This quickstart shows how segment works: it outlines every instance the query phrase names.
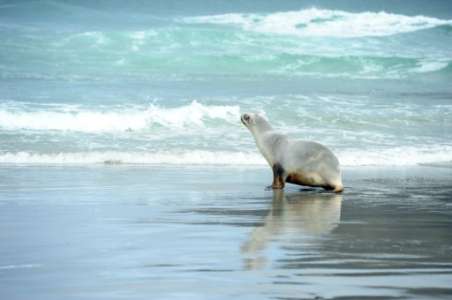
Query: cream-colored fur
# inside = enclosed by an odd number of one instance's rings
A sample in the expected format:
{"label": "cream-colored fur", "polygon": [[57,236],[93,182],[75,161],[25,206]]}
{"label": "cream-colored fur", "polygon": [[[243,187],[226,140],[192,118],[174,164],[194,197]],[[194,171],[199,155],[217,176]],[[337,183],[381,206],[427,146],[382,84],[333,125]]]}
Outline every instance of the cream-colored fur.
{"label": "cream-colored fur", "polygon": [[309,186],[317,186],[332,190],[336,192],[343,192],[343,187],[339,162],[335,155],[326,147],[316,142],[289,139],[286,135],[276,132],[271,126],[266,119],[258,114],[252,113],[242,114],[241,121],[248,128],[254,137],[258,148],[273,170],[274,176],[272,188],[277,189],[284,188],[285,182]]}

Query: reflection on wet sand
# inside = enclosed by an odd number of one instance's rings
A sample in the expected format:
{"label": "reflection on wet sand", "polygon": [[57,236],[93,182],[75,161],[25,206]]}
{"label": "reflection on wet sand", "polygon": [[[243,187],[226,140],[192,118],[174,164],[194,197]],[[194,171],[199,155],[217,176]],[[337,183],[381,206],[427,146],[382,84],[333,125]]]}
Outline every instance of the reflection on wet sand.
{"label": "reflection on wet sand", "polygon": [[263,267],[266,263],[266,259],[263,255],[262,251],[273,241],[279,239],[289,240],[293,238],[308,237],[313,237],[330,233],[340,223],[342,195],[329,193],[320,193],[316,192],[310,193],[299,192],[292,194],[285,194],[283,190],[275,190],[273,193],[272,205],[270,211],[264,220],[264,224],[253,229],[248,239],[242,244],[241,249],[242,253],[246,256],[245,265],[245,269],[255,269]]}

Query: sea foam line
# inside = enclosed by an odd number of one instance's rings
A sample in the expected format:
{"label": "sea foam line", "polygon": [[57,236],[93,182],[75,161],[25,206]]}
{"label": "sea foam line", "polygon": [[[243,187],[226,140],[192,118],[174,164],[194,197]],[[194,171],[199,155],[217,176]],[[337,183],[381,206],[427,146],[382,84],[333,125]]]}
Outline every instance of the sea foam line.
{"label": "sea foam line", "polygon": [[[157,164],[180,165],[267,165],[266,161],[258,151],[250,149],[245,151],[232,151],[182,150],[151,152],[123,152],[119,151],[87,152],[36,153],[32,152],[7,152],[0,155],[0,163],[7,164]],[[379,150],[349,149],[334,151],[342,166],[410,166],[422,164],[443,163],[452,165],[452,145],[436,145],[434,146],[403,146]]]}
{"label": "sea foam line", "polygon": [[95,152],[50,153],[14,152],[8,152],[0,155],[0,163],[23,164],[97,164],[101,163],[110,164],[158,164],[181,165],[261,165],[265,163],[262,157],[256,153],[219,151],[212,151],[195,150],[191,151],[177,151],[171,152],[167,151],[143,153],[144,152],[119,152],[115,151]]}
{"label": "sea foam line", "polygon": [[37,264],[18,264],[16,265],[6,265],[0,266],[0,271],[3,270],[8,270],[23,269],[38,268],[42,266],[43,265]]}
{"label": "sea foam line", "polygon": [[384,149],[375,150],[369,149],[350,149],[339,151],[337,154],[342,165],[347,166],[410,166],[424,164],[439,163],[443,163],[448,165],[452,165],[452,145],[419,145],[417,146],[402,146]]}
{"label": "sea foam line", "polygon": [[75,131],[92,133],[99,132],[108,132],[138,130],[146,129],[153,125],[157,125],[165,127],[180,129],[188,126],[203,127],[205,120],[214,119],[232,123],[237,123],[240,115],[240,110],[239,106],[204,105],[196,101],[192,101],[190,104],[172,108],[166,108],[155,105],[151,105],[147,107],[117,107],[105,111],[101,110],[91,110],[84,108],[56,107],[40,108],[31,110],[27,108],[19,107],[0,107],[0,129],[15,130],[19,129],[42,130],[52,130]]}
{"label": "sea foam line", "polygon": [[238,26],[245,30],[266,33],[305,36],[323,36],[349,38],[353,37],[376,36],[386,36],[400,33],[411,32],[446,25],[452,25],[452,20],[444,20],[420,15],[416,16],[409,16],[384,12],[366,12],[354,13],[343,11],[312,8],[297,11],[279,12],[267,14],[251,14],[235,13],[185,18],[181,21],[189,23],[201,23],[224,25],[233,25]]}

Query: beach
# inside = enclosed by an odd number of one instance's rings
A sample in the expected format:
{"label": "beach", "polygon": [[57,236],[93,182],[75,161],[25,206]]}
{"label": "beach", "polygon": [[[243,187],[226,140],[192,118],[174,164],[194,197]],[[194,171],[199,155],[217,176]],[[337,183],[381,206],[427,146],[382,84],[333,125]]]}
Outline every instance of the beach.
{"label": "beach", "polygon": [[[422,1],[285,0],[95,1],[29,1],[1,0],[0,5],[0,300],[122,299],[195,300],[266,299],[448,299],[452,297],[452,20],[452,2],[440,0]],[[318,142],[332,151],[340,163],[345,189],[342,195],[288,184],[283,192],[264,189],[272,183],[272,174],[251,133],[241,122],[244,113],[267,120],[273,130],[291,139]]]}
{"label": "beach", "polygon": [[384,168],[380,167],[346,168],[344,172],[345,191],[341,194],[328,193],[320,189],[310,189],[288,184],[284,191],[269,191],[264,188],[271,180],[271,171],[268,167],[104,165],[78,166],[28,166],[13,165],[0,167],[0,290],[3,299],[305,299],[445,299],[451,297],[452,265],[452,169],[429,167]]}

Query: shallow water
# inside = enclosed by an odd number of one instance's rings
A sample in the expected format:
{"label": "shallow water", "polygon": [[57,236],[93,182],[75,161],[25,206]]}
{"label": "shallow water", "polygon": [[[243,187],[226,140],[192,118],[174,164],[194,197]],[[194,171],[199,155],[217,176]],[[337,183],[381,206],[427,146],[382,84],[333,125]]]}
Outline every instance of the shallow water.
{"label": "shallow water", "polygon": [[0,292],[5,299],[120,299],[258,299],[334,299],[344,297],[394,299],[418,299],[447,298],[452,295],[452,234],[452,173],[450,169],[422,167],[403,169],[345,169],[345,193],[337,195],[315,190],[300,190],[291,184],[282,193],[263,190],[272,175],[268,168],[233,168],[101,166],[83,167],[15,167],[0,168]]}

